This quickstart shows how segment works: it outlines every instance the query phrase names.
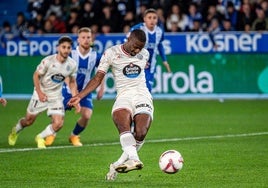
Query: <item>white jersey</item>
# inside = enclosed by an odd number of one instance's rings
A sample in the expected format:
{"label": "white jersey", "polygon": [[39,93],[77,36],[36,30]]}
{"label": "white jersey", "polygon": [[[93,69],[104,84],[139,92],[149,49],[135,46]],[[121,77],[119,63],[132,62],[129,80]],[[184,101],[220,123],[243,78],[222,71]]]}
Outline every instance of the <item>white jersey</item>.
{"label": "white jersey", "polygon": [[146,86],[145,75],[144,70],[149,57],[149,53],[146,49],[142,49],[140,53],[135,56],[131,56],[122,48],[122,44],[116,45],[106,50],[101,58],[100,63],[98,67],[98,71],[101,71],[107,73],[108,69],[111,68],[115,80],[117,95],[127,92],[133,92],[131,93],[140,92],[145,93],[149,92]]}
{"label": "white jersey", "polygon": [[64,63],[60,63],[56,58],[56,54],[45,57],[37,67],[36,71],[38,71],[41,76],[40,77],[40,86],[42,91],[47,95],[48,99],[48,100],[55,99],[61,99],[62,97],[62,86],[66,77],[76,77],[77,67],[76,62],[70,57],[68,57],[66,61]]}

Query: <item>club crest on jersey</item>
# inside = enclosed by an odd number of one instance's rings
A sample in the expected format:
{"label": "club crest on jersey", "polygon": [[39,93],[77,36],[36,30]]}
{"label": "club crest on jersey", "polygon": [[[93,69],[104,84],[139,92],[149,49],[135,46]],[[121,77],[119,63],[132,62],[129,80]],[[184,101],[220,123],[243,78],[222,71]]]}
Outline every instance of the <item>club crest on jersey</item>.
{"label": "club crest on jersey", "polygon": [[64,76],[61,74],[54,74],[56,75],[52,75],[51,78],[53,82],[58,83],[59,83],[65,80],[65,76]]}
{"label": "club crest on jersey", "polygon": [[144,57],[140,54],[136,54],[138,55],[136,57],[140,60],[144,59],[142,58]]}
{"label": "club crest on jersey", "polygon": [[132,63],[130,63],[130,64],[124,67],[123,69],[123,73],[126,77],[130,78],[134,78],[138,77],[138,76],[141,72],[141,68],[138,66]]}

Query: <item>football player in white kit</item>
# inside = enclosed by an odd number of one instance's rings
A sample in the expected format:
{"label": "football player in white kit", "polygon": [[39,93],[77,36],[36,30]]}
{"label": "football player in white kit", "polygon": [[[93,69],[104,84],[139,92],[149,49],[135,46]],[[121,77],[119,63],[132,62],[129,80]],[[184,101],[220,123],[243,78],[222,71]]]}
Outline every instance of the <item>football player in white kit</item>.
{"label": "football player in white kit", "polygon": [[[91,77],[92,73],[99,64],[100,57],[97,53],[91,46],[93,42],[93,35],[91,29],[87,27],[83,27],[78,30],[78,39],[77,37],[78,46],[71,52],[71,56],[77,63],[78,68],[76,80],[78,91],[81,91],[86,85],[89,81]],[[68,141],[73,145],[76,146],[81,146],[83,145],[80,139],[80,133],[85,130],[92,115],[93,111],[93,104],[92,93],[90,93],[80,101],[81,110],[80,112],[81,116],[80,117],[75,124]],[[72,96],[70,89],[66,83],[63,86],[62,94],[63,94],[65,110],[71,110],[67,103]],[[104,91],[104,82],[102,82],[97,93],[97,99],[101,99],[103,95]],[[56,134],[46,137],[46,146],[51,145],[54,141]]]}
{"label": "football player in white kit", "polygon": [[164,29],[160,26],[158,24],[158,17],[157,13],[155,9],[149,8],[144,13],[143,20],[145,21],[141,23],[139,23],[131,27],[130,32],[128,32],[127,37],[128,37],[131,32],[135,29],[140,29],[144,31],[146,35],[146,40],[145,47],[148,51],[150,55],[149,58],[146,69],[145,70],[146,83],[148,88],[151,93],[153,88],[155,77],[154,79],[155,72],[156,74],[157,60],[157,55],[159,54],[167,71],[167,72],[171,73],[171,70],[166,56],[163,42],[164,40]]}
{"label": "football player in white kit", "polygon": [[[15,127],[13,127],[10,134],[8,138],[9,145],[14,146],[17,140],[19,134],[24,128],[29,126],[33,124],[39,114],[47,109],[47,114],[51,119],[51,123],[40,133],[35,137],[35,140],[38,148],[46,148],[44,138],[59,131],[62,128],[64,120],[64,114],[65,114],[62,96],[62,87],[64,80],[68,78],[70,81],[70,87],[73,95],[77,94],[76,76],[77,72],[77,68],[76,63],[69,55],[72,49],[72,39],[67,36],[63,36],[59,38],[58,43],[57,49],[58,53],[45,57],[37,67],[33,75],[34,89],[33,94],[27,108],[27,112],[25,116],[19,120]],[[81,110],[79,104],[75,106],[77,111]]]}
{"label": "football player in white kit", "polygon": [[[106,176],[106,180],[115,180],[117,173],[125,173],[134,170],[138,170],[143,168],[143,163],[139,160],[138,151],[143,144],[152,121],[154,108],[151,94],[146,86],[145,74],[144,70],[148,61],[149,53],[144,47],[146,41],[146,37],[144,31],[137,29],[132,31],[126,42],[124,44],[116,45],[106,50],[101,58],[97,73],[80,93],[69,100],[69,105],[74,105],[78,104],[80,100],[99,86],[103,79],[109,68],[111,68],[115,81],[117,94],[115,102],[112,109],[112,117],[116,127],[117,127],[123,152],[120,158],[115,162],[110,165],[110,169]],[[134,121],[135,125],[135,134],[131,134],[130,126]]]}

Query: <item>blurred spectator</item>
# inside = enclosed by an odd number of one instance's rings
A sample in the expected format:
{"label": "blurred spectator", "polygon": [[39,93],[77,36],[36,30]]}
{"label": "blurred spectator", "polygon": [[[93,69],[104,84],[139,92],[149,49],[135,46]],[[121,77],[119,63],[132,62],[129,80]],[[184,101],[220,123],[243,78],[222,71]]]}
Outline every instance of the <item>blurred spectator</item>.
{"label": "blurred spectator", "polygon": [[165,32],[166,30],[166,21],[164,13],[164,10],[160,7],[156,9],[156,10],[158,17],[158,21],[159,23],[157,24],[161,26],[162,24],[162,28],[163,28]]}
{"label": "blurred spectator", "polygon": [[100,27],[100,32],[103,34],[108,34],[112,32],[112,28],[109,22],[103,22],[101,26]]}
{"label": "blurred spectator", "polygon": [[97,24],[93,24],[90,28],[94,37],[95,37],[99,30],[99,25]]}
{"label": "blurred spectator", "polygon": [[[113,10],[111,6],[107,5],[105,5],[102,10],[102,15],[99,22],[100,24],[100,28],[104,27],[103,26],[108,29],[108,25],[109,27],[109,32],[118,32],[122,31],[122,28],[119,28],[123,26],[121,24],[119,27],[119,25],[118,21],[120,21],[116,15],[117,14],[113,14],[112,11]],[[123,20],[121,20],[121,23],[123,23]],[[101,29],[101,30],[103,34],[103,29]]]}
{"label": "blurred spectator", "polygon": [[240,31],[244,31],[247,29],[245,28],[246,26],[248,30],[248,25],[251,29],[251,26],[256,17],[255,15],[255,11],[252,9],[250,4],[246,3],[242,5],[241,11],[238,17],[238,24],[236,30]]}
{"label": "blurred spectator", "polygon": [[77,34],[79,29],[80,29],[80,26],[77,24],[73,24],[71,28],[69,33]]}
{"label": "blurred spectator", "polygon": [[268,0],[263,0],[260,4],[261,8],[264,10],[266,18],[267,16],[268,18]]}
{"label": "blurred spectator", "polygon": [[71,11],[75,9],[75,11],[76,9],[78,13],[79,12],[81,8],[80,0],[66,0],[64,5],[63,10],[65,14],[65,16],[67,19],[70,15]]}
{"label": "blurred spectator", "polygon": [[251,31],[251,25],[248,23],[247,22],[244,26],[244,31],[248,33]]}
{"label": "blurred spectator", "polygon": [[248,4],[252,12],[254,10],[254,6],[252,2],[252,0],[240,0],[242,1],[240,9],[241,12],[243,8],[243,5],[247,4],[247,6]]}
{"label": "blurred spectator", "polygon": [[[112,30],[112,32],[122,32],[122,26],[120,29],[120,26],[124,25],[123,20],[127,13],[132,12],[133,15],[135,15],[136,9],[136,0],[104,0],[103,9],[105,6],[109,6],[112,14],[112,17],[115,17],[117,22],[118,23],[115,23],[111,24]],[[116,25],[118,26],[115,26]]]}
{"label": "blurred spectator", "polygon": [[172,18],[170,24],[170,29],[169,27],[168,32],[174,33],[177,32],[181,32],[182,31],[181,28],[178,27],[178,22],[177,18],[174,18],[174,21]]}
{"label": "blurred spectator", "polygon": [[41,12],[37,12],[37,14],[35,18],[30,21],[35,24],[37,30],[43,28],[44,24],[44,17],[42,13]]}
{"label": "blurred spectator", "polygon": [[159,0],[151,0],[150,3],[150,8],[152,8],[156,10],[157,8],[161,7]]}
{"label": "blurred spectator", "polygon": [[189,24],[189,20],[188,16],[184,13],[182,12],[181,7],[177,4],[173,4],[175,5],[172,5],[170,12],[166,20],[166,25],[167,31],[171,31],[172,26],[173,28],[172,24],[176,23],[178,28],[178,30],[182,31],[186,31]]}
{"label": "blurred spectator", "polygon": [[67,33],[72,33],[73,28],[75,25],[79,26],[80,24],[79,18],[78,15],[78,10],[76,8],[72,8],[70,11],[70,13],[65,22],[66,28]]}
{"label": "blurred spectator", "polygon": [[30,16],[31,19],[35,19],[36,18],[38,13],[43,14],[41,15],[45,15],[48,8],[47,6],[48,4],[43,2],[46,0],[28,0],[27,12],[29,12]]}
{"label": "blurred spectator", "polygon": [[33,22],[29,22],[27,30],[27,34],[29,35],[36,34],[37,33],[36,26]]}
{"label": "blurred spectator", "polygon": [[82,4],[82,8],[79,15],[79,20],[81,21],[80,26],[83,27],[90,27],[92,25],[97,23],[97,20],[98,22],[96,15],[95,17],[95,13],[93,9],[93,4],[89,1],[85,1],[83,5]]}
{"label": "blurred spectator", "polygon": [[223,19],[222,23],[222,27],[221,31],[234,31],[234,29],[231,23],[231,20],[227,18]]}
{"label": "blurred spectator", "polygon": [[9,41],[14,40],[16,36],[14,34],[12,31],[11,25],[8,21],[4,21],[3,24],[3,29],[0,36],[1,36],[1,44],[2,48],[6,48],[6,44],[8,40]]}
{"label": "blurred spectator", "polygon": [[53,12],[51,12],[47,19],[48,20],[50,20],[53,26],[55,32],[58,33],[66,33],[66,27],[65,22],[60,19],[62,18],[57,17],[57,14]]}
{"label": "blurred spectator", "polygon": [[[70,33],[76,25],[83,27],[89,27],[94,26],[100,33],[103,24],[110,27],[110,32],[123,32],[133,25],[143,21],[143,13],[148,8],[154,8],[158,11],[159,23],[166,31],[197,31],[207,30],[211,24],[211,20],[215,18],[220,22],[222,31],[232,29],[240,31],[248,31],[250,27],[253,30],[253,22],[256,18],[256,9],[262,8],[267,18],[268,16],[268,0],[183,0],[101,0],[28,0],[27,12],[30,16],[29,23],[32,25],[23,28],[24,33],[33,33],[33,26],[39,34],[44,24],[44,18],[47,19],[51,12],[57,13],[57,18],[64,22],[66,26],[66,32]],[[228,29],[223,27],[226,20],[231,20],[232,27]],[[257,29],[264,28],[258,20]],[[74,7],[77,11],[77,13],[73,13]],[[43,32],[47,33],[49,29],[45,29]],[[58,32],[55,28],[51,31]],[[111,8],[108,12],[107,6]],[[32,31],[26,31],[30,29],[32,27]],[[175,24],[179,25],[176,28]]]}
{"label": "blurred spectator", "polygon": [[238,10],[235,9],[233,2],[229,1],[228,0],[226,9],[225,14],[224,13],[226,19],[230,20],[232,27],[232,28],[237,29],[237,27],[238,23],[237,23],[239,15],[237,14],[239,14]]}
{"label": "blurred spectator", "polygon": [[216,43],[215,38],[216,35],[221,31],[220,22],[217,18],[213,18],[211,21],[209,26],[207,30],[209,34],[209,36],[213,45],[214,49],[216,50],[218,46]]}
{"label": "blurred spectator", "polygon": [[14,33],[14,35],[19,37],[19,39],[23,40],[27,40],[27,38],[25,36],[26,32],[27,34],[28,23],[25,17],[23,12],[18,12],[17,15],[16,23],[12,26],[12,30]]}
{"label": "blurred spectator", "polygon": [[49,20],[45,20],[43,29],[38,31],[40,32],[39,33],[49,34],[50,33],[56,33],[56,31],[54,29],[52,22]]}
{"label": "blurred spectator", "polygon": [[256,13],[257,17],[254,21],[252,25],[252,30],[255,31],[263,31],[268,30],[268,19],[265,15],[265,11],[261,8],[263,7],[258,6],[256,9]]}
{"label": "blurred spectator", "polygon": [[202,15],[199,11],[198,13],[197,4],[195,3],[190,3],[189,7],[188,8],[189,25],[189,30],[192,30],[194,26],[193,27],[194,23],[193,24],[194,20],[197,20],[202,21]]}
{"label": "blurred spectator", "polygon": [[217,6],[217,9],[220,11],[222,11],[222,15],[224,13],[228,6],[228,4],[232,4],[235,10],[238,11],[241,9],[241,3],[242,5],[241,1],[243,0],[219,0],[219,2]]}
{"label": "blurred spectator", "polygon": [[137,24],[138,23],[143,22],[143,17],[144,13],[147,8],[146,4],[140,4],[139,9],[139,10],[136,14],[136,19],[135,23]]}
{"label": "blurred spectator", "polygon": [[211,3],[208,7],[206,19],[205,20],[204,19],[205,23],[204,27],[207,28],[211,25],[211,21],[216,18],[220,23],[222,20],[222,16],[223,18],[222,14],[217,11],[216,5],[212,4]]}
{"label": "blurred spectator", "polygon": [[132,11],[128,11],[124,17],[122,22],[121,23],[120,31],[118,32],[123,31],[123,26],[126,25],[132,26],[135,25],[135,17]]}
{"label": "blurred spectator", "polygon": [[117,8],[116,6],[116,11],[118,11],[120,16],[121,16],[121,18],[125,16],[128,11],[132,11],[134,15],[136,6],[135,0],[116,0]]}
{"label": "blurred spectator", "polygon": [[198,33],[203,32],[202,24],[202,20],[198,19],[194,19],[193,21],[193,25],[191,29],[190,28],[189,32],[200,32]]}
{"label": "blurred spectator", "polygon": [[124,25],[123,27],[123,31],[121,31],[125,34],[127,34],[129,31],[131,27],[129,26],[131,25]]}
{"label": "blurred spectator", "polygon": [[51,14],[53,12],[57,14],[55,15],[59,18],[65,19],[64,18],[63,12],[64,2],[66,1],[62,0],[49,0],[51,1],[48,9],[46,13],[45,19],[46,18],[48,18]]}
{"label": "blurred spectator", "polygon": [[[167,17],[168,12],[170,8],[172,5],[172,4],[177,3],[177,1],[171,0],[160,0],[158,1],[160,6],[163,10],[164,12],[164,16]],[[148,8],[150,7],[149,5]]]}

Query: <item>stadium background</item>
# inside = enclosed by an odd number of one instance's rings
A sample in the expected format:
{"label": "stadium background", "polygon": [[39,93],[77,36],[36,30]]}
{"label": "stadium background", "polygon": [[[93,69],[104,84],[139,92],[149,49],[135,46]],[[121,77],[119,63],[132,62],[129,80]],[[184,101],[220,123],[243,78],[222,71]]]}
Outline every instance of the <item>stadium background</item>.
{"label": "stadium background", "polygon": [[[159,64],[157,68],[156,80],[153,92],[155,98],[241,98],[268,98],[268,68],[267,55],[268,49],[266,45],[268,40],[266,31],[262,33],[254,31],[248,33],[241,31],[235,31],[231,32],[221,32],[216,35],[215,39],[220,45],[216,51],[213,47],[208,32],[198,33],[200,32],[166,33],[165,47],[172,70],[172,74],[165,73],[159,58]],[[54,53],[57,38],[62,34],[42,34],[41,35],[35,34],[27,35],[27,41],[19,39],[8,41],[6,48],[0,47],[0,73],[3,79],[4,92],[3,96],[7,98],[29,98],[32,91],[32,75],[36,66],[44,56]],[[27,10],[28,1],[20,1],[20,6],[15,6],[18,1],[13,0],[9,1],[1,1],[1,22],[7,20],[14,25],[17,15],[17,13],[21,11],[27,15]],[[96,40],[95,44],[97,49],[101,54],[105,49],[115,44],[122,43],[125,36],[125,33],[119,33],[101,34],[96,35]],[[106,81],[107,89],[105,97],[110,98],[114,97],[115,93],[112,76],[109,73]],[[75,35],[70,34],[75,39]]]}

